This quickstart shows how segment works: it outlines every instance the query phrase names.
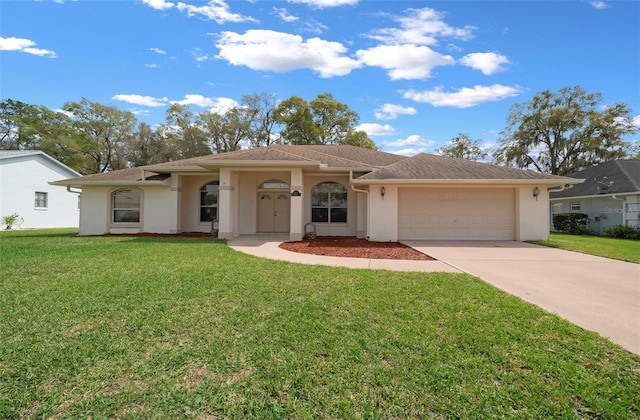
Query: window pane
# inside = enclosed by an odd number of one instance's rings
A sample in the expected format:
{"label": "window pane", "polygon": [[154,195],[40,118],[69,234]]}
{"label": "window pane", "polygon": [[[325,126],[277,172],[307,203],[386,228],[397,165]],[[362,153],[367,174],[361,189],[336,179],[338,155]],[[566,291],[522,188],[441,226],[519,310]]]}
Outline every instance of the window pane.
{"label": "window pane", "polygon": [[269,180],[259,185],[259,189],[289,189],[289,184],[286,183],[278,180]]}
{"label": "window pane", "polygon": [[329,194],[325,192],[321,192],[313,191],[312,194],[311,201],[311,205],[314,207],[328,207],[329,198]]}
{"label": "window pane", "polygon": [[36,192],[35,195],[35,207],[42,207],[46,208],[47,206],[47,193],[45,192]]}
{"label": "window pane", "polygon": [[217,207],[201,207],[200,212],[200,221],[206,222],[208,221],[212,221],[216,219],[217,219]]}
{"label": "window pane", "polygon": [[312,222],[314,222],[325,223],[329,221],[328,218],[328,209],[326,208],[312,208]]}
{"label": "window pane", "polygon": [[216,193],[201,192],[201,205],[206,206],[208,206],[217,205],[218,199],[218,194]]}
{"label": "window pane", "polygon": [[346,192],[344,193],[332,193],[331,196],[331,207],[342,207],[346,208],[347,206],[347,194]]}
{"label": "window pane", "polygon": [[121,190],[114,193],[114,200],[113,207],[118,209],[127,208],[140,208],[140,195],[137,191],[129,190]]}
{"label": "window pane", "polygon": [[346,223],[347,221],[347,209],[345,208],[332,208],[331,211],[331,222],[334,223]]}
{"label": "window pane", "polygon": [[114,223],[135,223],[139,222],[139,210],[114,210]]}

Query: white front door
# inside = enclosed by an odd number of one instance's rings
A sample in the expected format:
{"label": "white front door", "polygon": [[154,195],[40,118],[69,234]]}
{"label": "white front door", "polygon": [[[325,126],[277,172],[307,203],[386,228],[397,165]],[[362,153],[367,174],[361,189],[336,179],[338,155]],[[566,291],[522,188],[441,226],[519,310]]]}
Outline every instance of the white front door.
{"label": "white front door", "polygon": [[258,193],[257,226],[257,231],[261,233],[285,233],[290,231],[290,193],[287,191],[261,191]]}

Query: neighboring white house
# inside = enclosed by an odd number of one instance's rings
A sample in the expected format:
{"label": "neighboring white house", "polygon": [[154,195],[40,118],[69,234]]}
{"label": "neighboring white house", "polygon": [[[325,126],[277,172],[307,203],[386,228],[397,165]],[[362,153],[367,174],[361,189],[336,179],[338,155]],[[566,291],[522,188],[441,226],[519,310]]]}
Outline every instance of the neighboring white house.
{"label": "neighboring white house", "polygon": [[423,154],[407,157],[351,146],[303,146],[277,145],[195,158],[62,180],[53,184],[82,189],[80,235],[122,234],[143,232],[158,233],[205,232],[211,230],[212,220],[217,220],[220,238],[228,238],[259,233],[288,233],[290,240],[302,240],[309,223],[313,223],[319,236],[358,236],[374,241],[390,241],[418,239],[499,240],[526,240],[547,239],[549,234],[548,189],[583,182],[576,179],[514,169],[460,159]]}
{"label": "neighboring white house", "polygon": [[602,234],[608,228],[615,225],[625,225],[640,228],[640,160],[613,160],[568,175],[569,177],[585,179],[585,182],[559,192],[552,192],[550,197],[551,213],[583,213],[589,216],[588,228],[598,234]]}
{"label": "neighboring white house", "polygon": [[80,176],[80,174],[48,155],[40,151],[22,150],[0,150],[0,216],[5,216],[17,213],[20,218],[19,226],[13,227],[30,228],[79,227],[79,194],[49,184],[50,182],[64,178]]}

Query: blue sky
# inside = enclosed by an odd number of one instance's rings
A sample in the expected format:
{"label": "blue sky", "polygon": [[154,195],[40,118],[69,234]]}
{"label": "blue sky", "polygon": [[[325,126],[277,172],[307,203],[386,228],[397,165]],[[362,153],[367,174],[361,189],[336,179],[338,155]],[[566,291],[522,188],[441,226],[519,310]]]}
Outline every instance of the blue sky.
{"label": "blue sky", "polygon": [[240,102],[242,95],[265,92],[284,100],[295,94],[309,100],[327,91],[359,114],[361,126],[382,150],[409,155],[419,152],[433,152],[462,132],[489,148],[495,146],[512,104],[529,101],[539,91],[579,85],[589,92],[602,92],[605,105],[623,101],[630,107],[640,126],[640,1],[421,1],[333,0],[245,1],[87,0],[1,0],[0,5],[0,97],[58,109],[66,102],[84,98],[134,112],[140,120],[153,125],[164,122],[166,108],[172,103],[188,104],[195,113],[212,109],[221,111]]}

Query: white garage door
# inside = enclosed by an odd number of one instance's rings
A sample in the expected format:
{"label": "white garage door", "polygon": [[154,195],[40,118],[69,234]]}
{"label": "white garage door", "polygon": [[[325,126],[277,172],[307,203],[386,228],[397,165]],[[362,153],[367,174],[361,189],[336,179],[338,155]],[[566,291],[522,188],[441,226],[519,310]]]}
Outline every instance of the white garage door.
{"label": "white garage door", "polygon": [[414,239],[437,240],[515,240],[515,193],[513,189],[435,189],[399,188],[398,229],[399,239],[407,240]]}

